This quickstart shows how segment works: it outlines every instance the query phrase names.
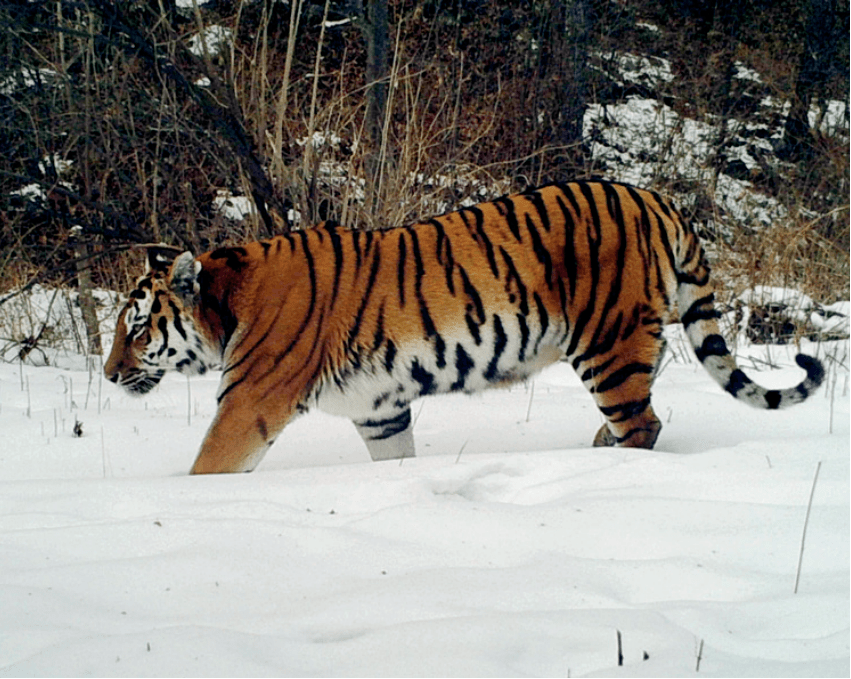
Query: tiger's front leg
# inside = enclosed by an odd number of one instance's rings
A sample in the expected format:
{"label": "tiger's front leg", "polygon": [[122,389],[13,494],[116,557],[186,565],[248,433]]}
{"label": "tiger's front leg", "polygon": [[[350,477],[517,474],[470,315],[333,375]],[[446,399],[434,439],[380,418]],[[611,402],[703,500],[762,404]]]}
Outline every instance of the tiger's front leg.
{"label": "tiger's front leg", "polygon": [[377,461],[415,457],[415,451],[410,406],[401,410],[393,413],[355,422],[356,429],[366,445],[372,460]]}
{"label": "tiger's front leg", "polygon": [[268,449],[294,413],[294,408],[286,409],[264,407],[264,404],[242,405],[234,398],[228,395],[220,403],[216,415],[207,432],[190,474],[250,472],[260,463]]}

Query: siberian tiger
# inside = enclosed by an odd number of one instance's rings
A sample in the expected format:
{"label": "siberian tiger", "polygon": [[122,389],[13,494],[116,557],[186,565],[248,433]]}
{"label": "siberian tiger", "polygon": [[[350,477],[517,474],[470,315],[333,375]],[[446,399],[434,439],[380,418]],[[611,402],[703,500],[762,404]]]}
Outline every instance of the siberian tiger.
{"label": "siberian tiger", "polygon": [[752,382],[737,366],[719,332],[709,271],[698,237],[670,201],[655,193],[616,183],[583,181],[549,186],[469,207],[411,226],[380,231],[348,231],[328,223],[243,246],[218,249],[195,258],[187,251],[168,263],[157,250],[149,253],[148,272],[140,278],[119,318],[112,350],[104,368],[106,377],[136,395],[150,391],[169,368],[195,375],[218,365],[223,369],[216,412],[191,473],[251,471],[289,420],[312,407],[351,418],[374,461],[414,456],[410,402],[421,396],[450,392],[474,392],[524,379],[563,357],[570,361],[606,419],[593,444],[652,448],[662,427],[650,403],[650,389],[664,350],[663,326],[680,318],[698,359],[724,390],[754,407],[777,409],[805,400],[825,376],[819,360],[800,354],[796,360],[807,376],[797,387],[770,391]]}

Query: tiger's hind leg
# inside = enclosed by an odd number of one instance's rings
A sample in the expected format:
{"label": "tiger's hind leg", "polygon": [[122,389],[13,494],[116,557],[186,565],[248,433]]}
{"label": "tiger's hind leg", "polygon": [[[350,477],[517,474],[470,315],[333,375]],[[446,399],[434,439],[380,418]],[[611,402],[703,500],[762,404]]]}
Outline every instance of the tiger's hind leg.
{"label": "tiger's hind leg", "polygon": [[620,446],[652,449],[656,441],[662,426],[651,405],[651,387],[659,367],[665,347],[664,339],[650,334],[637,333],[626,345],[618,346],[616,358],[598,357],[587,367],[580,362],[576,367],[586,387],[591,393],[600,411],[607,421],[595,435],[593,446]]}
{"label": "tiger's hind leg", "polygon": [[389,416],[380,416],[354,423],[357,430],[364,442],[373,461],[379,461],[414,457],[415,453],[410,406]]}

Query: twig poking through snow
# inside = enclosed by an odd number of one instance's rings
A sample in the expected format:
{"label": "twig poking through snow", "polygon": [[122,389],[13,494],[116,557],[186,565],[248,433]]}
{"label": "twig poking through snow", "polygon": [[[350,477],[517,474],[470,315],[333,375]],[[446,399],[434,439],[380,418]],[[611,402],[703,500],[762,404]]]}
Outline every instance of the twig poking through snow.
{"label": "twig poking through snow", "polygon": [[814,494],[819,473],[822,462],[820,460],[817,465],[813,481],[807,509],[801,542],[794,592],[796,595],[798,590],[800,578],[805,542],[808,524],[811,512]]}
{"label": "twig poking through snow", "polygon": [[420,407],[415,417],[411,426],[412,430],[415,427],[421,414],[424,407],[425,401],[425,399],[422,399]]}
{"label": "twig poking through snow", "polygon": [[534,393],[535,381],[532,379],[531,384],[530,393],[527,410],[525,422],[529,423],[531,410]]}
{"label": "twig poking through snow", "polygon": [[455,461],[456,465],[460,460],[461,455],[464,449],[469,441],[469,439],[467,439],[461,447]]}
{"label": "twig poking through snow", "polygon": [[98,375],[99,375],[98,390],[98,415],[100,415],[102,410],[102,382],[104,373],[103,372],[103,355],[100,356]]}
{"label": "twig poking through snow", "polygon": [[111,465],[108,458],[105,447],[105,438],[103,425],[101,425],[101,440],[102,456],[103,474],[103,478],[105,479],[112,476],[111,469]]}
{"label": "twig poking through snow", "polygon": [[696,667],[694,671],[699,672],[701,660],[702,660],[702,654],[704,645],[704,641],[705,640],[701,639],[699,645],[696,662]]}

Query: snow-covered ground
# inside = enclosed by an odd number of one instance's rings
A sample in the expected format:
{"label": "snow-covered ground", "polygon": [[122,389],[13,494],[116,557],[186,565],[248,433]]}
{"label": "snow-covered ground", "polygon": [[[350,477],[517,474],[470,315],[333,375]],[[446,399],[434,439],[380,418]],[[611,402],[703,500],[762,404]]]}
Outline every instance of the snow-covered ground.
{"label": "snow-covered ground", "polygon": [[[524,386],[474,397],[435,397],[414,406],[418,459],[373,464],[349,422],[311,413],[289,426],[254,474],[207,477],[186,476],[214,409],[215,375],[190,381],[172,374],[146,399],[132,399],[92,371],[0,364],[0,676],[346,675],[351,676],[849,676],[849,414],[847,341],[803,349],[844,360],[843,369],[828,357],[830,381],[811,401],[785,412],[758,412],[736,402],[713,384],[671,327],[672,358],[658,380],[654,404],[665,425],[655,452],[590,448],[600,417],[570,367],[559,363]],[[747,348],[746,353],[782,366],[777,371],[750,373],[771,387],[801,380],[789,347]],[[819,464],[796,592],[795,585],[807,508]]]}

